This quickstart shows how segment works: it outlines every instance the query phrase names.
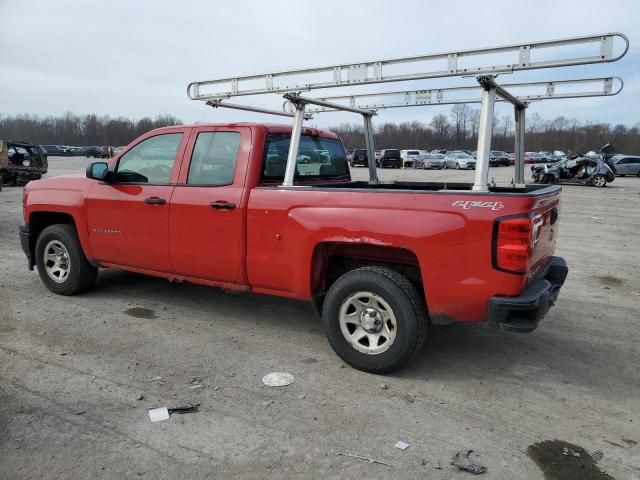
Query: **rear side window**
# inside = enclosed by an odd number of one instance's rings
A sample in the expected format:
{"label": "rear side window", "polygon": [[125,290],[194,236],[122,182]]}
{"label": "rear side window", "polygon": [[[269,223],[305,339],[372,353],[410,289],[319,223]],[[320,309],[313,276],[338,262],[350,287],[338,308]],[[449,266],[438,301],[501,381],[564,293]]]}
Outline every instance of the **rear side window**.
{"label": "rear side window", "polygon": [[[342,144],[339,140],[327,138],[306,136],[302,135],[298,151],[295,176],[295,180],[320,180],[349,179],[349,172],[346,157]],[[269,134],[266,139],[263,163],[262,178],[263,182],[281,182],[284,178],[290,141],[290,134]]]}
{"label": "rear side window", "polygon": [[219,186],[232,184],[237,155],[241,139],[240,132],[202,132],[198,134],[191,159],[187,183],[193,185]]}
{"label": "rear side window", "polygon": [[146,139],[136,145],[119,159],[116,171],[116,178],[117,182],[135,183],[168,184],[182,137],[182,133],[173,133],[154,136]]}

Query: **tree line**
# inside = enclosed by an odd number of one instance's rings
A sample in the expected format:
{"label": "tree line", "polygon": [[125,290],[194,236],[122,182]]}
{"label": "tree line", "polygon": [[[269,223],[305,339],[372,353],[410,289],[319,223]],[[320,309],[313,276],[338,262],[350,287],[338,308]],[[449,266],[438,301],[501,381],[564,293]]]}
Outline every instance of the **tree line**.
{"label": "tree line", "polygon": [[[69,112],[62,116],[39,117],[34,115],[0,116],[0,139],[46,144],[82,146],[95,145],[125,145],[140,135],[158,127],[182,124],[181,120],[170,115],[162,115],[152,119],[147,117],[137,120],[122,117],[114,118],[92,114],[79,116]],[[582,153],[593,150],[608,142],[612,142],[618,152],[640,153],[640,123],[631,127],[621,124],[613,125],[603,122],[582,122],[559,115],[554,120],[544,120],[537,112],[527,116],[525,149],[529,151],[560,150]],[[385,123],[375,126],[375,148],[460,149],[476,150],[479,125],[479,109],[475,109],[466,104],[452,106],[449,115],[441,114],[435,115],[429,123],[416,121],[400,123]],[[495,150],[514,151],[514,116],[504,114],[493,118],[494,130],[492,145]],[[346,147],[364,147],[363,127],[356,124],[342,124],[329,129],[340,135]]]}
{"label": "tree line", "polygon": [[[612,125],[605,122],[581,122],[576,119],[559,116],[552,120],[545,120],[536,112],[526,117],[525,151],[546,151],[561,150],[568,152],[585,153],[597,149],[608,142],[612,143],[618,152],[631,153],[640,153],[640,122],[631,127],[621,124]],[[480,121],[480,111],[465,104],[453,105],[449,115],[441,114],[435,115],[428,124],[418,121],[406,122],[398,124],[384,123],[375,127],[375,136],[374,140],[376,149],[392,148],[407,149],[464,149],[473,150],[477,148],[478,133]],[[514,114],[506,115],[495,115],[493,119],[492,149],[511,152],[514,150]],[[340,135],[346,147],[361,147],[365,146],[363,127],[356,124],[342,124],[329,129]]]}
{"label": "tree line", "polygon": [[135,121],[124,117],[112,118],[108,116],[98,116],[94,114],[78,115],[69,112],[62,116],[55,116],[39,117],[34,115],[0,116],[0,139],[18,141],[24,141],[42,145],[97,146],[116,146],[125,145],[140,135],[153,129],[166,126],[182,124],[181,120],[171,115],[161,115],[153,119],[145,117]]}

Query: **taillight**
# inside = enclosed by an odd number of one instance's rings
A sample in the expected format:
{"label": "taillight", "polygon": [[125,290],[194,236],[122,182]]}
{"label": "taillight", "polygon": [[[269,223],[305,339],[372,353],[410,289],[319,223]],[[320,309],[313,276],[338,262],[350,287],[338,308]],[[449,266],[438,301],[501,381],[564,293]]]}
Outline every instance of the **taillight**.
{"label": "taillight", "polygon": [[498,219],[494,231],[494,267],[498,269],[512,273],[526,273],[529,269],[533,243],[532,237],[533,229],[533,224],[532,220],[529,216],[521,217]]}

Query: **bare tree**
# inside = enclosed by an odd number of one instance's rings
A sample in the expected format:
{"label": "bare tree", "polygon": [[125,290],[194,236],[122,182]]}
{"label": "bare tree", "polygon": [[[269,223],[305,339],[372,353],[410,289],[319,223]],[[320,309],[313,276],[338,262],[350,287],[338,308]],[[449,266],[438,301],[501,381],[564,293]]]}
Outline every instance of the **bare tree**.
{"label": "bare tree", "polygon": [[454,130],[454,134],[457,141],[463,140],[466,138],[468,125],[470,123],[470,119],[472,110],[467,104],[457,104],[452,107],[450,115],[452,117]]}

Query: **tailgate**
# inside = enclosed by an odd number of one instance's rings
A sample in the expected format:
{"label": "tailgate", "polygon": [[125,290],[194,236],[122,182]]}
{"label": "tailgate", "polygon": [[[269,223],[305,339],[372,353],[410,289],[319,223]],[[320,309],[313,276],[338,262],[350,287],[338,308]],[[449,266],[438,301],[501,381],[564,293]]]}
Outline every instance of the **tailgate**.
{"label": "tailgate", "polygon": [[539,199],[534,207],[532,221],[533,226],[532,233],[532,250],[530,263],[531,267],[528,276],[528,280],[535,278],[543,274],[555,249],[556,239],[558,234],[559,224],[560,190],[559,187],[556,191]]}

